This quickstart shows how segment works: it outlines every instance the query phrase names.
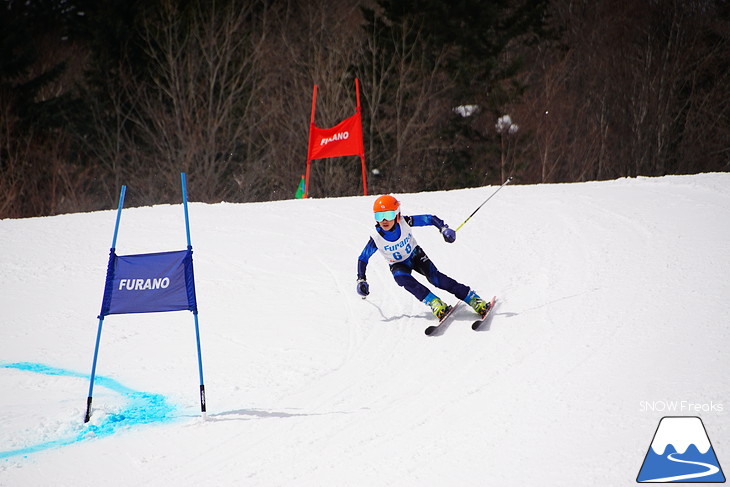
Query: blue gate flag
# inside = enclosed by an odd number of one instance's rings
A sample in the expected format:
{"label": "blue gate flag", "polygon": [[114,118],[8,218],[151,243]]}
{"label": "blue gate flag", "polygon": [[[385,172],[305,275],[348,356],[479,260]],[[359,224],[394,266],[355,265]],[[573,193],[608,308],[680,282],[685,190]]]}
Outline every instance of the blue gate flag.
{"label": "blue gate flag", "polygon": [[197,349],[200,384],[200,395],[201,411],[205,419],[206,405],[197,304],[195,291],[186,182],[186,174],[181,172],[181,178],[187,242],[187,250],[164,252],[160,253],[117,256],[115,250],[124,199],[126,191],[126,185],[121,188],[113,238],[110,250],[105,285],[97,332],[84,422],[89,423],[92,409],[93,389],[104,317],[110,314],[141,313],[186,310],[193,311]]}
{"label": "blue gate flag", "polygon": [[187,250],[135,255],[117,256],[112,248],[110,252],[106,282],[100,318],[110,314],[140,313],[188,310],[197,313],[197,307],[192,260],[192,250]]}

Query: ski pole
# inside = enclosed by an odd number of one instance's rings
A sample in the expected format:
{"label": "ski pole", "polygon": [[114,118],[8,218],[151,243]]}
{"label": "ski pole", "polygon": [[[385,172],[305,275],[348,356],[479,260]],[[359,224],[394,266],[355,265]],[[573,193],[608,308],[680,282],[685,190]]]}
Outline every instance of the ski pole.
{"label": "ski pole", "polygon": [[496,195],[499,190],[500,190],[512,180],[512,179],[511,175],[501,186],[480,205],[472,213],[462,224],[457,227],[455,231],[457,231],[467,223],[472,216],[477,213],[482,206],[494,196]]}

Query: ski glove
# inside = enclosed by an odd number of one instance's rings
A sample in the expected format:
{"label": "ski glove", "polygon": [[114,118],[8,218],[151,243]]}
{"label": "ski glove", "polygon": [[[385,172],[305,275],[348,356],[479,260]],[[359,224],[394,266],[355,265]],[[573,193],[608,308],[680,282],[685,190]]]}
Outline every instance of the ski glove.
{"label": "ski glove", "polygon": [[358,279],[356,289],[358,294],[363,297],[369,295],[369,286],[366,280],[364,279]]}
{"label": "ski glove", "polygon": [[446,224],[441,230],[444,240],[448,243],[453,243],[456,239],[456,232],[452,229],[450,229]]}

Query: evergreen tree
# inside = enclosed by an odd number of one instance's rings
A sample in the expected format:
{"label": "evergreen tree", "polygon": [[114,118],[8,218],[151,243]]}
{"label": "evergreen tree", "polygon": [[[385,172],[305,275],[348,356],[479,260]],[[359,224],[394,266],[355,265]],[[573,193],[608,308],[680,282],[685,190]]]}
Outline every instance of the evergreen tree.
{"label": "evergreen tree", "polygon": [[64,124],[65,114],[73,104],[74,94],[68,79],[68,58],[62,54],[66,46],[73,42],[75,15],[74,7],[63,1],[46,0],[35,2],[3,2],[0,18],[0,134],[0,172],[3,176],[0,182],[0,215],[31,216],[55,211],[56,207],[48,198],[48,194],[60,191],[59,178],[67,176],[63,170],[59,170],[58,163],[66,157],[60,154],[67,139]]}

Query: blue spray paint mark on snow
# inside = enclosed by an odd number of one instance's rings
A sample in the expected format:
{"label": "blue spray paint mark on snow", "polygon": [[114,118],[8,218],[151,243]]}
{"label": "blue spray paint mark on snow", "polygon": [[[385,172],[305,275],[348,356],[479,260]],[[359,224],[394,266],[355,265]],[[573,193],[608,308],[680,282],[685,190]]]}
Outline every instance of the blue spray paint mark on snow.
{"label": "blue spray paint mark on snow", "polygon": [[[122,429],[137,425],[155,423],[162,423],[172,421],[175,408],[166,402],[165,397],[161,395],[135,391],[110,378],[96,376],[95,384],[106,388],[118,393],[126,398],[126,402],[122,410],[116,413],[107,415],[97,424],[88,423],[80,430],[66,437],[33,445],[18,449],[5,451],[0,451],[0,459],[29,454],[52,448],[70,445],[87,439],[104,437],[112,435]],[[80,378],[88,378],[88,376],[77,372],[47,366],[43,364],[22,362],[0,365],[0,367],[47,375]],[[79,422],[83,421],[80,415]]]}

